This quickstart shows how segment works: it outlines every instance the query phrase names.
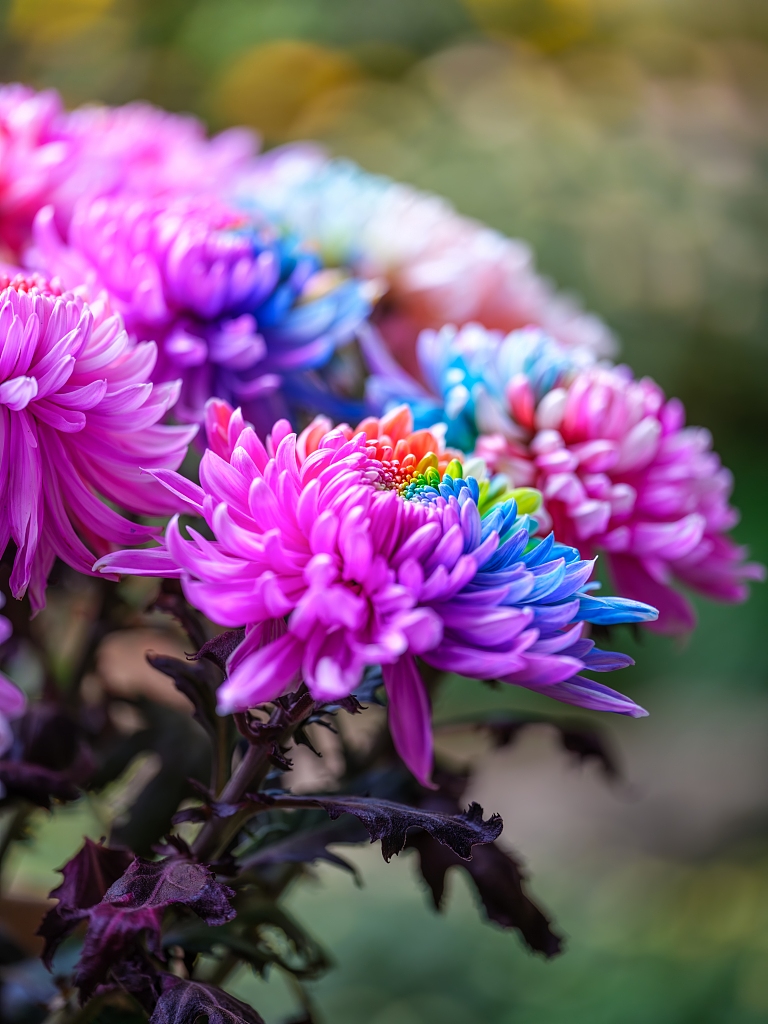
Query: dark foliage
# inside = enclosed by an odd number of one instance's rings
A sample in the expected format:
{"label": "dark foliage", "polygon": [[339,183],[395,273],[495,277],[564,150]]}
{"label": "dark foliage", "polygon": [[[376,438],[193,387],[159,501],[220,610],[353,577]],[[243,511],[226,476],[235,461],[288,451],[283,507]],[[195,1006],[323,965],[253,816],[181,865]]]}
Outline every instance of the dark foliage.
{"label": "dark foliage", "polygon": [[107,890],[126,870],[134,857],[129,851],[118,849],[109,849],[86,838],[83,848],[60,870],[65,880],[49,894],[60,902],[45,915],[37,934],[45,939],[43,962],[50,968],[56,948],[76,927],[79,922],[88,916],[88,911],[101,901]]}
{"label": "dark foliage", "polygon": [[[244,631],[234,629],[209,639],[207,622],[187,604],[176,581],[165,581],[155,606],[175,616],[187,631],[194,654],[185,659],[154,655],[147,659],[192,702],[192,714],[141,698],[134,699],[139,728],[122,734],[107,693],[101,702],[80,702],[77,691],[59,693],[53,685],[16,728],[15,745],[0,767],[7,802],[18,796],[42,806],[77,797],[84,788],[97,791],[120,777],[137,757],[153,753],[153,770],[114,825],[109,847],[89,841],[62,870],[63,882],[51,895],[58,901],[39,926],[49,969],[58,946],[81,924],[84,935],[78,963],[69,976],[56,981],[74,1013],[78,997],[89,1020],[165,1024],[258,1024],[262,1017],[212,983],[244,963],[261,975],[274,966],[300,981],[319,977],[331,964],[321,944],[285,910],[282,899],[289,886],[319,860],[347,870],[359,882],[356,868],[331,847],[379,841],[385,861],[405,848],[416,850],[436,908],[442,906],[448,870],[455,867],[468,872],[489,919],[502,927],[517,930],[531,949],[551,957],[561,945],[545,914],[528,898],[518,860],[497,845],[503,822],[497,814],[485,819],[478,803],[464,808],[465,777],[437,772],[439,791],[421,789],[397,758],[386,729],[368,747],[348,745],[341,712],[358,715],[379,699],[381,671],[369,670],[355,694],[335,703],[316,702],[304,686],[255,710],[223,718],[216,714],[216,691]],[[324,726],[336,734],[345,765],[334,794],[292,795],[284,780],[298,744],[320,757],[310,726]],[[80,675],[93,669],[101,637],[136,620],[111,584],[102,582],[100,617],[92,622],[92,645],[78,662]],[[573,723],[557,724],[564,747],[582,759],[597,758],[607,773],[616,770],[609,749],[597,734]],[[504,719],[482,723],[499,746],[510,742],[532,719]],[[181,822],[203,823],[195,838],[172,831]],[[314,1014],[303,996],[296,1024],[310,1024]],[[196,806],[179,807],[188,796],[200,799]],[[55,964],[60,971],[69,950],[63,950]]]}
{"label": "dark foliage", "polygon": [[98,985],[106,982],[113,968],[126,958],[133,960],[142,951],[138,940],[145,935],[148,947],[154,951],[158,950],[161,915],[160,908],[125,909],[108,903],[99,903],[88,911],[89,924],[74,980],[80,991],[81,1002],[90,997]]}
{"label": "dark foliage", "polygon": [[250,1007],[219,989],[199,982],[168,977],[166,981],[165,990],[159,999],[150,1020],[150,1024],[192,1024],[202,1017],[207,1019],[208,1024],[264,1024],[263,1019]]}
{"label": "dark foliage", "polygon": [[[309,864],[321,859],[350,872],[357,878],[357,870],[347,861],[327,848],[332,844],[358,844],[366,840],[367,834],[363,824],[348,815],[334,821],[319,821],[315,813],[309,812],[311,822],[308,827],[301,828],[242,857],[240,862],[242,870],[264,872],[269,869],[288,864]],[[302,812],[298,812],[292,816],[297,819]]]}
{"label": "dark foliage", "polygon": [[194,717],[215,741],[217,719],[215,686],[219,680],[212,677],[210,665],[186,661],[169,656],[148,654],[147,661],[154,668],[172,679],[176,688],[190,700],[194,708]]}
{"label": "dark foliage", "polygon": [[124,956],[113,964],[109,973],[109,980],[95,990],[95,995],[103,995],[109,992],[122,991],[130,995],[148,1014],[152,1012],[162,991],[162,977],[144,952],[138,951],[132,956]]}
{"label": "dark foliage", "polygon": [[196,654],[192,656],[192,660],[206,659],[213,662],[222,672],[226,672],[226,661],[243,640],[245,636],[245,630],[241,628],[227,631],[216,636],[202,645]]}
{"label": "dark foliage", "polygon": [[[474,847],[471,860],[462,860],[450,849],[438,843],[425,831],[408,836],[407,846],[418,851],[421,873],[431,892],[436,910],[441,908],[444,894],[446,873],[453,867],[466,871],[473,882],[488,918],[504,928],[517,930],[529,948],[549,958],[560,952],[562,940],[550,927],[549,919],[524,891],[525,876],[517,859],[495,842]],[[468,782],[468,776],[442,771],[435,774],[440,787],[436,791],[422,790],[421,802],[423,807],[447,814],[457,811]]]}
{"label": "dark foliage", "polygon": [[329,958],[316,940],[283,908],[256,890],[250,889],[240,892],[235,901],[237,916],[224,924],[212,927],[190,917],[176,922],[163,937],[164,947],[180,946],[188,953],[214,953],[222,948],[248,964],[259,974],[271,965],[277,965],[299,978],[315,978],[329,966]]}
{"label": "dark foliage", "polygon": [[49,809],[53,800],[70,801],[77,799],[80,795],[80,788],[63,773],[31,763],[4,759],[0,761],[0,782],[2,796],[6,799],[20,798],[37,806]]}
{"label": "dark foliage", "polygon": [[136,857],[123,875],[114,882],[104,895],[103,902],[131,913],[141,910],[161,910],[176,904],[188,907],[209,924],[221,924],[236,916],[228,901],[234,895],[234,891],[218,882],[209,867],[178,857],[170,857],[160,861],[150,862]]}
{"label": "dark foliage", "polygon": [[421,873],[431,892],[436,909],[440,909],[444,893],[446,874],[451,867],[464,869],[473,881],[488,918],[504,928],[517,930],[529,948],[550,958],[561,951],[561,939],[550,927],[549,919],[526,894],[523,887],[524,877],[517,860],[495,843],[476,847],[470,861],[462,861],[450,849],[441,845],[424,832],[408,838],[408,846],[418,851]]}
{"label": "dark foliage", "polygon": [[472,802],[466,812],[448,814],[423,808],[414,808],[387,800],[350,794],[338,796],[272,797],[277,805],[301,807],[310,806],[321,806],[333,820],[346,813],[355,816],[365,827],[372,842],[381,840],[384,859],[388,861],[405,847],[407,831],[414,828],[426,830],[438,843],[448,846],[460,859],[469,859],[476,844],[491,843],[500,835],[503,825],[500,815],[494,814],[487,821],[483,820],[483,809],[476,803]]}

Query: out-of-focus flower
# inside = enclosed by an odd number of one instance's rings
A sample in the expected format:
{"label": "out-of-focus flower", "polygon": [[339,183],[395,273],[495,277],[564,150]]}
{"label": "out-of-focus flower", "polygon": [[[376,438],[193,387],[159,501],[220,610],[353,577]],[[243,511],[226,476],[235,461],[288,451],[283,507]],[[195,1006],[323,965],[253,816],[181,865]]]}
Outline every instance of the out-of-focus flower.
{"label": "out-of-focus flower", "polygon": [[132,103],[122,107],[85,106],[69,113],[64,110],[59,94],[50,89],[40,93],[21,85],[0,86],[0,240],[17,256],[28,242],[34,217],[43,206],[53,204],[58,225],[65,231],[77,201],[120,193],[144,196],[223,189],[245,170],[257,150],[257,138],[248,129],[232,129],[208,140],[203,125],[194,118],[168,113],[145,103]]}
{"label": "out-of-focus flower", "polygon": [[729,500],[734,480],[712,449],[712,436],[702,428],[686,427],[683,406],[677,399],[667,400],[659,386],[649,379],[635,380],[629,368],[593,364],[538,332],[520,331],[503,338],[474,326],[459,331],[425,332],[418,343],[423,375],[434,391],[412,398],[423,424],[445,417],[449,424],[448,441],[459,435],[493,471],[506,473],[515,485],[539,487],[544,497],[543,528],[552,528],[561,542],[579,547],[589,558],[598,550],[606,552],[613,581],[620,594],[656,605],[661,613],[651,628],[672,633],[692,629],[696,619],[691,605],[674,585],[680,582],[718,601],[741,601],[747,597],[747,581],[763,578],[763,568],[745,561],[746,552],[726,535],[739,519]]}
{"label": "out-of-focus flower", "polygon": [[67,166],[70,150],[66,137],[65,115],[58,94],[52,90],[37,92],[25,86],[15,84],[0,87],[0,243],[16,254],[28,238],[34,215],[51,197]]}
{"label": "out-of-focus flower", "polygon": [[178,510],[180,504],[142,468],[178,468],[196,429],[158,425],[178,396],[178,383],[149,384],[157,352],[154,343],[134,344],[127,336],[120,316],[112,313],[103,300],[90,303],[33,275],[0,278],[0,481],[4,498],[0,516],[0,550],[12,540],[17,548],[10,583],[14,596],[21,597],[28,587],[33,610],[43,606],[47,576],[57,556],[80,572],[90,573],[95,554],[104,554],[112,545],[138,542],[154,535],[153,529],[132,522],[109,506],[115,505],[137,514],[162,515]]}
{"label": "out-of-focus flower", "polygon": [[142,102],[134,102],[121,107],[90,105],[76,109],[67,115],[67,135],[75,156],[69,173],[52,199],[59,215],[68,220],[78,200],[124,193],[147,197],[178,193],[192,193],[224,190],[247,169],[258,148],[258,138],[247,128],[233,128],[209,139],[203,124],[194,117],[171,113]]}
{"label": "out-of-focus flower", "polygon": [[30,255],[31,264],[71,286],[84,281],[93,293],[105,288],[114,307],[123,315],[127,329],[139,339],[156,339],[160,350],[155,380],[181,379],[184,385],[176,414],[184,420],[200,422],[207,399],[215,395],[242,404],[254,420],[268,430],[277,412],[288,411],[284,400],[302,387],[296,375],[326,364],[338,345],[348,340],[369,311],[370,285],[339,272],[324,270],[315,254],[209,195],[150,198],[119,196],[76,205],[65,243],[58,234],[53,208],[42,210],[35,224],[35,249]]}
{"label": "out-of-focus flower", "polygon": [[[13,736],[9,722],[22,715],[26,707],[26,699],[24,695],[4,674],[0,672],[0,756],[4,755],[13,743]],[[0,645],[4,644],[11,636],[12,628],[10,621],[5,616],[0,616]],[[4,595],[0,594],[0,608],[5,604]]]}
{"label": "out-of-focus flower", "polygon": [[367,666],[381,665],[389,700],[390,727],[399,753],[417,777],[426,782],[431,771],[432,747],[428,697],[415,658],[439,670],[526,686],[572,704],[637,716],[645,713],[629,699],[579,674],[582,670],[609,671],[632,663],[626,656],[598,651],[582,634],[583,622],[643,621],[656,616],[648,605],[589,594],[593,563],[550,537],[531,541],[539,495],[531,490],[508,492],[505,479],[482,480],[466,475],[458,458],[445,463],[439,440],[422,457],[427,431],[412,437],[408,409],[397,410],[380,423],[368,420],[358,432],[315,424],[297,438],[287,422],[277,422],[265,447],[241,416],[223,403],[211,403],[208,418],[210,446],[201,463],[199,487],[173,473],[154,474],[207,523],[215,538],[212,542],[193,529],[185,540],[176,517],[169,525],[162,548],[117,552],[96,563],[104,571],[181,577],[188,600],[216,622],[229,627],[247,626],[245,639],[228,660],[229,677],[218,692],[222,712],[252,707],[277,698],[303,680],[317,700],[335,701],[355,691]]}
{"label": "out-of-focus flower", "polygon": [[410,373],[418,375],[415,347],[419,332],[425,328],[438,329],[449,322],[461,325],[474,321],[505,332],[530,325],[539,325],[567,346],[585,349],[599,355],[609,355],[616,347],[610,331],[597,317],[584,313],[568,298],[558,293],[534,269],[531,252],[524,242],[507,238],[477,222],[459,215],[446,200],[365,172],[347,160],[329,160],[321,149],[297,144],[273,151],[256,161],[238,183],[235,196],[246,208],[259,207],[318,245],[329,263],[353,267],[358,273],[386,281],[389,290],[375,318],[390,350]]}

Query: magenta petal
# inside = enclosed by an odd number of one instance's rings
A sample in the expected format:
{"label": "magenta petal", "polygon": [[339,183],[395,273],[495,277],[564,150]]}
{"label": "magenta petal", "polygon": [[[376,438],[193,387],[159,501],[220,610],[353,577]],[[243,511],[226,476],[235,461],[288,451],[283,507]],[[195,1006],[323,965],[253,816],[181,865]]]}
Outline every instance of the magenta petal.
{"label": "magenta petal", "polygon": [[431,777],[433,758],[433,748],[430,704],[426,689],[413,657],[404,656],[392,665],[384,665],[382,670],[389,703],[389,725],[396,750],[406,765],[421,784],[432,788]]}

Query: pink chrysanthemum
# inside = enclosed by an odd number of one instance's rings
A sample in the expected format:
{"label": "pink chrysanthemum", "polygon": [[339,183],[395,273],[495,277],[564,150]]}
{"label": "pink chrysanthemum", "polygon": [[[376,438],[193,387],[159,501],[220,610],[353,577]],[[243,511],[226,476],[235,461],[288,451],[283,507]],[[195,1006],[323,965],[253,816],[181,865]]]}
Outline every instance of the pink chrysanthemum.
{"label": "pink chrysanthemum", "polygon": [[51,89],[40,93],[21,85],[0,86],[0,241],[17,257],[28,242],[34,217],[43,206],[53,205],[58,226],[65,231],[77,201],[121,193],[145,196],[222,189],[248,166],[257,149],[257,138],[247,129],[232,129],[208,140],[203,125],[195,118],[169,113],[145,103],[132,103],[122,107],[87,106],[66,113],[58,94]]}
{"label": "pink chrysanthemum", "polygon": [[586,552],[605,551],[617,592],[659,607],[659,620],[650,627],[669,634],[689,630],[695,625],[695,610],[674,585],[679,582],[717,601],[738,602],[748,597],[747,581],[763,579],[764,567],[745,561],[746,551],[726,535],[738,520],[738,512],[728,503],[734,480],[712,448],[711,434],[703,428],[686,427],[683,405],[678,399],[667,400],[661,388],[649,378],[635,380],[627,367],[592,367],[567,375],[567,380],[538,397],[534,392],[531,375],[518,374],[507,385],[508,413],[525,434],[515,439],[498,434],[479,437],[476,451],[493,470],[507,472],[516,483],[540,488],[557,538]]}
{"label": "pink chrysanthemum", "polygon": [[[222,626],[246,626],[246,637],[228,661],[229,676],[218,692],[221,711],[243,710],[275,699],[303,680],[317,701],[336,701],[355,691],[367,666],[382,666],[394,743],[416,777],[426,782],[431,770],[432,748],[428,698],[415,657],[435,668],[484,679],[496,678],[547,693],[569,703],[632,715],[645,714],[631,700],[578,674],[580,670],[609,671],[631,663],[625,656],[598,651],[582,635],[582,621],[637,621],[656,616],[646,604],[596,597],[583,589],[593,565],[553,540],[530,542],[530,511],[539,503],[535,491],[507,492],[504,483],[465,478],[458,459],[440,468],[440,454],[429,450],[419,460],[410,449],[405,409],[379,425],[371,421],[349,440],[345,429],[320,433],[315,424],[297,438],[286,421],[277,423],[265,447],[251,428],[223,402],[211,402],[208,409],[209,447],[200,465],[200,488],[174,473],[155,474],[207,522],[215,537],[212,542],[190,528],[190,541],[183,538],[176,518],[169,524],[163,548],[116,552],[96,565],[109,571],[181,577],[189,601]],[[401,435],[394,447],[386,443],[388,430]],[[425,430],[413,442],[423,447]]]}
{"label": "pink chrysanthemum", "polygon": [[10,584],[16,598],[28,589],[34,610],[43,606],[46,579],[56,556],[81,572],[90,573],[95,555],[108,551],[112,545],[138,542],[155,532],[123,517],[102,499],[137,514],[162,515],[178,510],[180,504],[141,468],[178,468],[196,428],[162,426],[159,422],[178,397],[178,384],[155,386],[148,382],[156,357],[155,344],[130,342],[119,316],[110,312],[102,300],[90,303],[35,276],[21,276],[0,279],[0,477],[4,498],[0,512],[0,551],[12,540],[17,549]]}
{"label": "pink chrysanthemum", "polygon": [[21,85],[0,86],[0,243],[14,254],[18,252],[28,237],[35,214],[50,199],[68,164],[71,148],[66,139],[65,117],[58,94],[51,90],[38,92]]}
{"label": "pink chrysanthemum", "polygon": [[78,108],[67,115],[66,127],[68,140],[74,152],[73,166],[52,200],[63,223],[69,218],[76,202],[84,198],[126,193],[147,197],[179,192],[185,194],[225,190],[228,183],[245,170],[258,148],[258,139],[246,128],[233,128],[209,139],[202,123],[193,117],[170,113],[142,101],[115,108],[93,105]]}

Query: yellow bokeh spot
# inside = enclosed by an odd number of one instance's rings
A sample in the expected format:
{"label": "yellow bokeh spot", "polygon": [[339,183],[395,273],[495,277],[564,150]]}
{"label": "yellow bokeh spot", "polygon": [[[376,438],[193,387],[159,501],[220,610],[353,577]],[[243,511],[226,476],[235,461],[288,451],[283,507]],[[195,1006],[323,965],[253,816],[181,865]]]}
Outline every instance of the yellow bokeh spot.
{"label": "yellow bokeh spot", "polygon": [[239,56],[219,81],[214,101],[216,114],[226,122],[247,124],[257,129],[269,140],[278,141],[292,137],[299,122],[315,102],[332,92],[359,79],[362,75],[358,66],[347,54],[306,41],[285,39],[253,47]]}
{"label": "yellow bokeh spot", "polygon": [[69,39],[88,29],[101,20],[108,12],[112,5],[112,0],[13,0],[7,23],[8,31],[17,38],[39,43],[53,43]]}
{"label": "yellow bokeh spot", "polygon": [[524,39],[545,51],[552,52],[562,50],[587,38],[594,31],[596,18],[595,0],[463,0],[464,5],[479,25],[487,31]]}

